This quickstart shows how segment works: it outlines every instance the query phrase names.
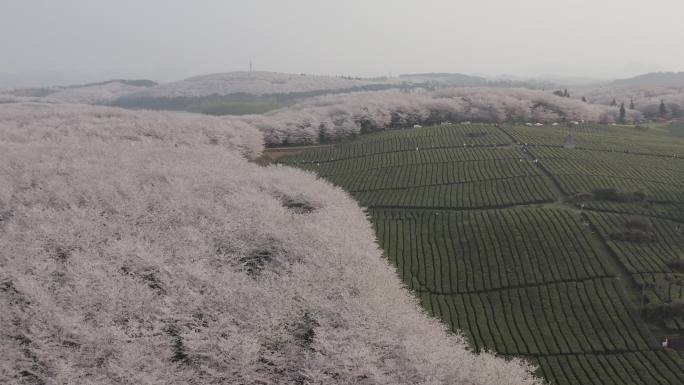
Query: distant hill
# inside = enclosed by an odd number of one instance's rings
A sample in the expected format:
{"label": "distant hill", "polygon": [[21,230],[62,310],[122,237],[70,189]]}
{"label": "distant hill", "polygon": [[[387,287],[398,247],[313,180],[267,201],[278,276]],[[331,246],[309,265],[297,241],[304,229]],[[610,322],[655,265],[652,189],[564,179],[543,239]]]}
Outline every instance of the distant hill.
{"label": "distant hill", "polygon": [[17,72],[0,72],[0,89],[5,90],[9,90],[23,88],[37,88],[63,86],[71,84],[81,84],[93,82],[100,80],[92,75],[76,71],[42,70],[34,71],[29,70]]}
{"label": "distant hill", "polygon": [[8,91],[7,95],[14,97],[32,98],[37,101],[60,102],[107,105],[134,109],[170,110],[196,112],[214,115],[232,115],[257,114],[289,106],[308,98],[331,94],[367,91],[377,91],[395,88],[413,88],[421,85],[403,83],[397,78],[361,78],[341,76],[340,77],[302,74],[293,74],[261,71],[249,72],[244,71],[212,74],[197,76],[169,83],[161,84],[148,80],[132,80],[118,79],[81,85],[17,89]]}
{"label": "distant hill", "polygon": [[123,96],[137,92],[158,85],[154,81],[143,79],[114,79],[101,82],[75,85],[48,87],[15,89],[8,92],[9,95],[20,97],[37,98],[42,98],[47,100],[81,104],[106,104]]}
{"label": "distant hill", "polygon": [[395,78],[377,78],[371,79],[283,73],[258,71],[256,72],[233,72],[196,76],[181,81],[158,85],[135,93],[125,95],[109,104],[116,106],[135,109],[179,110],[217,115],[235,115],[261,113],[289,106],[304,99],[328,94],[367,91],[376,91],[394,88],[407,87]]}
{"label": "distant hill", "polygon": [[488,80],[483,77],[473,76],[456,73],[419,73],[417,74],[403,74],[399,76],[399,79],[406,82],[417,83],[436,83],[440,85],[451,86],[483,86],[488,84]]}
{"label": "distant hill", "polygon": [[67,86],[63,88],[76,88],[94,86],[98,86],[107,85],[113,83],[120,83],[126,85],[138,87],[152,87],[158,85],[158,83],[154,81],[145,79],[132,79],[134,80],[126,79],[115,79],[102,82],[90,83],[82,85]]}
{"label": "distant hill", "polygon": [[626,79],[620,79],[613,82],[614,85],[621,86],[675,86],[680,87],[684,86],[684,72],[657,72],[655,73],[649,73]]}
{"label": "distant hill", "polygon": [[302,74],[294,74],[260,71],[251,72],[241,71],[197,76],[180,81],[160,85],[135,95],[141,97],[200,97],[212,95],[248,94],[255,95],[262,95],[347,89],[376,84],[386,84],[388,81],[367,80],[359,78],[325,76]]}
{"label": "distant hill", "polygon": [[527,79],[503,76],[494,78],[487,78],[479,76],[468,75],[457,73],[420,73],[416,74],[404,74],[399,76],[399,80],[403,83],[427,85],[435,87],[489,87],[518,88],[542,89],[556,87],[557,83],[541,79]]}
{"label": "distant hill", "polygon": [[496,79],[500,79],[514,81],[524,83],[531,83],[546,86],[546,88],[550,88],[554,87],[563,88],[570,86],[575,87],[592,85],[592,86],[605,84],[614,80],[614,78],[608,79],[591,77],[575,76],[552,74],[542,74],[538,76],[528,77],[523,77],[512,75],[502,75],[495,78]]}

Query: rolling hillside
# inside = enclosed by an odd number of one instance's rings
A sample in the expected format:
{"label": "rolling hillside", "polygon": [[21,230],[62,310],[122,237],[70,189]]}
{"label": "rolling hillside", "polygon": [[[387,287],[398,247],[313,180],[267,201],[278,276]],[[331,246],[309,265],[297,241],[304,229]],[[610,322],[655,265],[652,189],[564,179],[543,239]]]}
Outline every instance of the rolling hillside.
{"label": "rolling hillside", "polygon": [[213,95],[243,94],[260,95],[307,92],[326,90],[338,90],[377,84],[377,81],[316,75],[295,74],[261,71],[248,72],[244,71],[222,73],[197,76],[180,81],[164,84],[139,93],[139,96],[158,97],[199,97]]}
{"label": "rolling hillside", "polygon": [[54,102],[85,104],[107,104],[123,96],[135,93],[158,84],[149,80],[136,80],[116,79],[107,81],[87,84],[55,87],[33,88],[17,89],[8,91],[7,95],[23,98],[28,100]]}
{"label": "rolling hillside", "polygon": [[137,109],[179,110],[204,113],[214,115],[238,115],[264,112],[289,106],[307,98],[334,93],[383,90],[402,86],[396,79],[391,80],[363,79],[340,77],[256,71],[254,72],[231,72],[198,76],[175,82],[160,85],[123,96],[112,102],[114,106]]}
{"label": "rolling hillside", "polygon": [[[684,384],[684,358],[675,349],[682,349],[684,284],[684,141],[656,128],[641,130],[625,126],[528,126],[469,124],[447,125],[365,135],[354,141],[303,151],[278,159],[282,163],[310,170],[350,192],[367,209],[386,257],[396,266],[399,275],[428,311],[455,331],[462,330],[476,351],[492,350],[503,355],[524,357],[540,364],[539,373],[553,384]],[[660,346],[666,337],[670,348]]]}
{"label": "rolling hillside", "polygon": [[641,75],[626,79],[619,79],[612,82],[616,85],[621,86],[675,86],[680,87],[684,86],[684,72],[655,72]]}

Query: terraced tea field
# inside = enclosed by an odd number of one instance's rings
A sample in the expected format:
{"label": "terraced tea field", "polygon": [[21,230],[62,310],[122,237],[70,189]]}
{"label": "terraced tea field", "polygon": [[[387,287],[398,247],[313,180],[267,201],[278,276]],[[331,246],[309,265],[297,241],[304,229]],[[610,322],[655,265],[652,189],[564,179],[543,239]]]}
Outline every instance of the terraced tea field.
{"label": "terraced tea field", "polygon": [[[467,337],[475,351],[492,350],[504,355],[525,357],[539,364],[540,374],[553,384],[684,384],[684,360],[679,343],[684,332],[684,139],[654,129],[644,130],[618,126],[551,126],[539,127],[468,124],[419,128],[373,134],[329,147],[310,149],[278,160],[282,163],[310,170],[349,191],[368,211],[381,246],[407,286],[413,291],[427,311]],[[670,341],[668,349],[661,346],[665,337]]]}

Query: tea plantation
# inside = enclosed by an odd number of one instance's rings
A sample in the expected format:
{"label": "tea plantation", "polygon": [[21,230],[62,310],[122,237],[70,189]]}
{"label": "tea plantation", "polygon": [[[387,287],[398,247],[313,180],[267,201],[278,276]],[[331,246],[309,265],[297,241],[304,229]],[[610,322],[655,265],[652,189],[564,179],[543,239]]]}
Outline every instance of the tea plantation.
{"label": "tea plantation", "polygon": [[492,350],[502,355],[523,357],[539,364],[540,374],[553,384],[684,384],[684,359],[681,352],[684,333],[684,138],[660,129],[623,126],[569,125],[533,127],[515,125],[445,124],[438,126],[376,133],[327,147],[303,150],[279,159],[281,163],[309,170],[350,192],[367,211],[386,256],[397,268],[398,274],[430,313],[466,336],[475,351]]}

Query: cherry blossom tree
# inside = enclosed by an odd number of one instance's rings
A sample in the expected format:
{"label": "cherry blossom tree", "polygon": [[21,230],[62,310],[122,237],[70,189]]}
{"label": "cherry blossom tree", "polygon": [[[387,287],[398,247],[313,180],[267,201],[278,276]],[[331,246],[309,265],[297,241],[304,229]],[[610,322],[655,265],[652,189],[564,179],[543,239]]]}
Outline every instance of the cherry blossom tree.
{"label": "cherry blossom tree", "polygon": [[[521,360],[505,360],[489,354],[472,354],[462,336],[447,332],[443,324],[425,314],[401,283],[376,244],[371,225],[358,205],[344,192],[306,172],[281,166],[262,167],[245,160],[262,150],[263,121],[244,122],[189,114],[128,111],[102,107],[24,103],[0,105],[0,332],[0,383],[91,384],[196,384],[219,383],[268,384],[542,384],[530,374],[533,368]],[[330,116],[298,114],[297,122],[307,122],[313,129],[301,131],[316,138],[322,123],[346,132],[357,125],[343,111],[319,101]],[[371,104],[365,114],[377,125],[393,119],[387,110]],[[394,105],[406,109],[406,120],[424,114],[404,98],[397,97]],[[294,125],[282,138],[308,140]],[[441,102],[425,95],[425,103]]]}

